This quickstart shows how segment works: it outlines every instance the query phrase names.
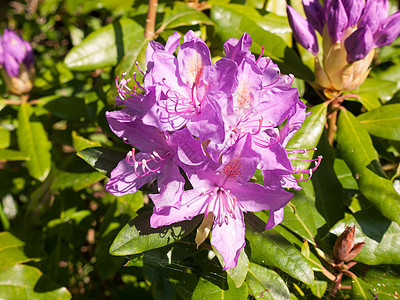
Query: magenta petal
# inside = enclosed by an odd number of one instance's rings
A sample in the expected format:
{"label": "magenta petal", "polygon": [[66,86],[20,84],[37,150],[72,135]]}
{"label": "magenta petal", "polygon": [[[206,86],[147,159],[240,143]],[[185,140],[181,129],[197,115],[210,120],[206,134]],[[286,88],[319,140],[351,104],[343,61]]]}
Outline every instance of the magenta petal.
{"label": "magenta petal", "polygon": [[266,148],[260,148],[258,152],[261,156],[261,160],[258,167],[262,170],[268,170],[292,172],[292,166],[290,161],[288,158],[287,153],[280,143],[276,143],[276,144]]}
{"label": "magenta petal", "polygon": [[313,26],[291,7],[287,5],[287,12],[289,23],[291,27],[293,32],[293,36],[297,42],[303,46],[306,50],[310,51],[313,55],[317,55],[319,49],[316,35]]}
{"label": "magenta petal", "polygon": [[348,18],[348,28],[357,24],[362,14],[363,10],[365,6],[365,1],[363,0],[342,0],[343,5],[346,11]]}
{"label": "magenta petal", "polygon": [[204,152],[200,140],[193,138],[188,129],[184,127],[184,129],[178,131],[172,134],[171,138],[171,142],[175,145],[177,149],[176,151],[179,165],[183,164],[189,166],[198,166],[208,161],[208,158]]}
{"label": "magenta petal", "polygon": [[232,60],[228,59],[222,58],[212,65],[207,80],[210,84],[207,92],[210,94],[214,94],[218,95],[222,93],[225,94],[232,94],[236,88],[237,84],[237,65]]}
{"label": "magenta petal", "polygon": [[228,182],[226,185],[226,189],[229,189],[234,196],[238,199],[239,203],[243,206],[246,211],[253,212],[272,209],[273,210],[277,210],[286,205],[290,201],[294,194],[285,191],[280,187],[274,189],[250,182],[242,184]]}
{"label": "magenta petal", "polygon": [[267,230],[271,229],[282,222],[283,221],[284,213],[284,209],[283,207],[277,210],[270,210],[270,213],[269,218],[267,222],[266,227],[265,229]]}
{"label": "magenta petal", "polygon": [[10,77],[18,77],[19,73],[19,70],[20,66],[16,59],[11,55],[9,53],[5,52],[4,55],[4,67],[6,71]]}
{"label": "magenta petal", "polygon": [[329,4],[328,11],[327,21],[328,29],[332,42],[333,43],[337,43],[336,42],[341,40],[344,32],[348,27],[348,19],[346,11],[341,0],[331,0]]}
{"label": "magenta petal", "polygon": [[400,32],[400,11],[399,11],[394,14],[383,20],[379,25],[376,31],[373,36],[374,40],[375,47],[381,47],[386,46],[390,44],[399,36]]}
{"label": "magenta petal", "polygon": [[224,265],[223,270],[237,267],[238,260],[240,253],[241,249],[243,249],[245,245],[245,227],[243,214],[237,206],[235,212],[235,219],[229,217],[228,224],[224,223],[220,226],[214,223],[215,224],[212,230],[211,243],[217,250],[222,256],[224,260]]}
{"label": "magenta petal", "polygon": [[156,208],[153,209],[153,213],[150,219],[150,223],[151,227],[155,228],[172,224],[178,222],[186,220],[190,220],[194,217],[200,214],[204,213],[205,208],[204,205],[204,201],[201,201],[205,196],[202,194],[204,189],[202,188],[195,189],[186,191],[182,194],[182,201],[181,205],[179,209],[172,207],[165,207],[159,210],[158,212]]}
{"label": "magenta petal", "polygon": [[344,42],[347,54],[347,61],[350,63],[363,59],[373,48],[374,43],[373,42],[373,38],[372,33],[369,27],[367,26],[359,28],[350,35]]}
{"label": "magenta petal", "polygon": [[370,28],[372,33],[375,33],[381,21],[387,17],[389,8],[388,4],[388,0],[367,0],[360,20],[358,24],[358,28],[361,28],[367,26]]}
{"label": "magenta petal", "polygon": [[[134,167],[128,164],[124,158],[119,163],[115,169],[111,173],[110,179],[105,185],[106,190],[112,194],[116,196],[121,196],[127,194],[135,193],[139,188],[145,184],[154,180],[158,176],[159,172],[153,173],[146,176],[138,167],[138,176],[135,172]],[[138,161],[142,159],[147,157],[147,153],[140,153],[135,156]]]}
{"label": "magenta petal", "polygon": [[240,39],[241,40],[239,40],[232,38],[227,40],[224,44],[224,50],[226,58],[233,59],[234,61],[237,55],[237,54],[241,52],[242,51],[248,51],[252,43],[252,40],[250,36],[246,33],[244,33]]}
{"label": "magenta petal", "polygon": [[302,0],[304,11],[306,15],[308,21],[321,35],[323,28],[324,24],[324,20],[323,15],[324,15],[323,8],[320,3],[319,0]]}
{"label": "magenta petal", "polygon": [[174,53],[179,45],[180,39],[181,37],[179,33],[176,32],[170,36],[167,41],[165,47],[165,51],[166,51],[172,54],[173,53]]}
{"label": "magenta petal", "polygon": [[164,207],[167,206],[173,207],[179,209],[181,205],[181,197],[184,190],[185,179],[182,176],[178,167],[175,163],[171,161],[171,163],[166,164],[162,169],[161,174],[157,178],[157,184],[160,188],[160,194],[150,194],[149,197],[153,200],[156,210],[159,210]]}

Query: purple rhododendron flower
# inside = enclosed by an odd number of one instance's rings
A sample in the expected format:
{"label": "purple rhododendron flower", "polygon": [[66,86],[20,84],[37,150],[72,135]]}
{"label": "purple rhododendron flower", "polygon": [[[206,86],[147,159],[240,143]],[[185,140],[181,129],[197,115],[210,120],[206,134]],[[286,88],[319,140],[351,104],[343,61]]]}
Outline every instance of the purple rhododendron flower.
{"label": "purple rhododendron flower", "polygon": [[[369,67],[374,55],[374,49],[391,44],[400,35],[400,16],[399,12],[388,17],[388,0],[325,0],[323,8],[318,0],[302,0],[307,20],[288,5],[287,10],[288,17],[295,40],[316,57],[316,64],[315,68],[317,80],[321,87],[333,90],[352,90],[358,87],[365,79],[369,72]],[[319,32],[323,39],[323,60],[321,65],[317,56],[319,49],[315,31]]]}
{"label": "purple rhododendron flower", "polygon": [[6,84],[12,93],[20,95],[28,92],[33,88],[34,74],[34,57],[32,48],[30,44],[19,36],[13,31],[5,28],[3,34],[0,38],[0,69]]}
{"label": "purple rhododendron flower", "polygon": [[[211,230],[211,243],[224,259],[224,269],[236,267],[241,250],[245,244],[244,213],[270,209],[270,217],[265,228],[270,229],[283,220],[283,208],[294,195],[284,188],[300,189],[297,183],[302,177],[296,179],[294,175],[301,172],[310,176],[319,164],[321,157],[315,160],[316,166],[310,170],[296,169],[291,165],[290,153],[303,153],[308,150],[285,150],[286,143],[300,127],[306,117],[305,106],[299,99],[297,89],[291,87],[293,76],[281,75],[278,67],[270,59],[261,55],[257,60],[249,50],[252,40],[246,33],[239,39],[229,39],[224,46],[226,57],[212,64],[208,46],[190,30],[178,50],[180,36],[176,33],[169,38],[165,46],[153,41],[149,43],[147,50],[147,70],[144,74],[144,86],[140,85],[135,79],[137,87],[128,87],[130,79],[117,78],[118,95],[116,103],[125,105],[125,109],[106,113],[110,127],[115,134],[134,147],[111,173],[111,177],[106,186],[107,190],[117,196],[135,192],[143,185],[157,179],[158,193],[149,195],[154,204],[153,214],[150,221],[152,227],[166,226],[183,220],[189,220],[198,215],[205,215],[197,233],[196,243],[201,245]],[[264,173],[264,184],[250,182],[257,168]],[[184,190],[185,176],[193,189]]]}

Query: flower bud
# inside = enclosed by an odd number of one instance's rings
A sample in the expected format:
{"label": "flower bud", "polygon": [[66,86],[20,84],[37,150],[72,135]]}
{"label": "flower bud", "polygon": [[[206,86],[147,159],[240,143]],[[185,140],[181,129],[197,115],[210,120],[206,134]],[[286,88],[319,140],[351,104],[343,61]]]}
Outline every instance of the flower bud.
{"label": "flower bud", "polygon": [[0,37],[0,71],[6,85],[11,92],[17,95],[27,94],[32,89],[35,76],[34,61],[33,51],[29,43],[24,40],[11,30],[5,29],[2,37]]}
{"label": "flower bud", "polygon": [[347,226],[345,230],[337,239],[334,246],[333,250],[333,254],[336,263],[348,262],[355,258],[359,253],[364,245],[364,242],[358,243],[354,245],[355,231],[355,225],[351,226]]}

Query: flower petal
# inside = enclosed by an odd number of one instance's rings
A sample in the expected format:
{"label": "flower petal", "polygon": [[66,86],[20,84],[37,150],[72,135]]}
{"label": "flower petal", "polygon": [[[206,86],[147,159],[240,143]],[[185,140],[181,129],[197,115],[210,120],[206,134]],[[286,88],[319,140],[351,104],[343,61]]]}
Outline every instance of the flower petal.
{"label": "flower petal", "polygon": [[399,11],[394,14],[383,20],[379,25],[379,26],[374,34],[374,41],[375,47],[382,47],[390,44],[399,36],[400,32],[400,11]]}
{"label": "flower petal", "polygon": [[272,229],[273,227],[279,224],[283,221],[284,213],[284,209],[283,207],[277,210],[270,210],[269,218],[266,225],[266,230]]}
{"label": "flower petal", "polygon": [[302,2],[304,11],[307,17],[308,22],[321,34],[323,29],[324,23],[323,14],[324,16],[323,8],[320,3],[319,0],[303,0]]}
{"label": "flower petal", "polygon": [[366,26],[362,28],[359,28],[350,35],[344,42],[347,54],[347,61],[350,63],[360,60],[367,56],[369,52],[373,49],[373,45],[374,45],[372,33],[369,27]]}
{"label": "flower petal", "polygon": [[370,28],[372,33],[375,33],[381,21],[388,16],[388,8],[389,10],[388,0],[367,0],[360,20],[358,24],[358,28],[361,28],[367,26]]}
{"label": "flower petal", "polygon": [[357,24],[362,14],[363,10],[365,6],[365,0],[342,0],[343,5],[346,11],[348,18],[348,27],[351,27]]}
{"label": "flower petal", "polygon": [[223,222],[221,226],[215,224],[212,230],[211,243],[217,250],[222,256],[224,260],[224,265],[223,270],[235,268],[237,264],[241,249],[245,247],[245,227],[243,214],[236,205],[235,214],[235,219],[229,217],[228,223]]}
{"label": "flower petal", "polygon": [[246,33],[244,33],[239,40],[232,38],[227,40],[224,44],[224,50],[226,58],[227,58],[234,60],[239,52],[243,51],[248,51],[252,43],[252,40],[250,36]]}
{"label": "flower petal", "polygon": [[287,5],[287,12],[289,23],[291,27],[293,32],[293,36],[297,42],[303,46],[306,50],[310,51],[313,55],[317,55],[318,51],[319,51],[317,39],[313,26],[291,7]]}
{"label": "flower petal", "polygon": [[348,27],[348,19],[346,11],[341,0],[331,0],[329,3],[328,9],[327,22],[329,34],[333,44],[341,40],[344,32]]}

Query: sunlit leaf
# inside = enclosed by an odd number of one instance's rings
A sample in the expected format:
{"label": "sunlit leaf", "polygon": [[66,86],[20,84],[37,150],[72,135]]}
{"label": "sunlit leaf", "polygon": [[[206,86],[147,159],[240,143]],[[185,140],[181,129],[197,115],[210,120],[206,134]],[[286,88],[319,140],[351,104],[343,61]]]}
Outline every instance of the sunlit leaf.
{"label": "sunlit leaf", "polygon": [[99,172],[109,177],[112,170],[117,166],[118,162],[126,156],[126,153],[121,152],[112,150],[106,148],[98,147],[94,147],[90,148],[86,148],[76,154],[80,157]]}

